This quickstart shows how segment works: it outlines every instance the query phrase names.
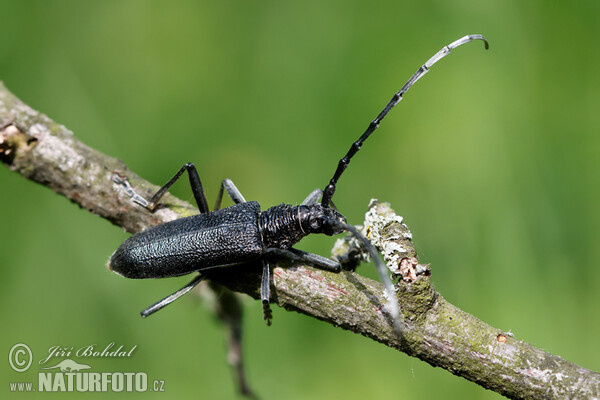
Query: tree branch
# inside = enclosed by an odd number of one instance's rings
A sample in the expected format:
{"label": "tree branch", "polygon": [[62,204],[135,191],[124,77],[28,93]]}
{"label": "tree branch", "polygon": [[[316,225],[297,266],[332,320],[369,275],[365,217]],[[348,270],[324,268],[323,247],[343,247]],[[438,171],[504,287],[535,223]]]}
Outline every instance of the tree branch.
{"label": "tree branch", "polygon": [[[400,252],[385,254],[386,261],[394,260],[405,281],[399,283],[398,300],[405,317],[403,337],[398,339],[381,304],[385,304],[383,285],[349,271],[337,274],[302,266],[281,265],[273,269],[273,298],[280,306],[306,314],[365,336],[449,371],[511,398],[528,399],[565,398],[591,399],[600,397],[600,374],[578,366],[534,347],[484,323],[447,302],[431,285],[426,268],[416,263],[408,234],[398,234],[403,225],[393,210],[375,209],[375,215],[385,214],[396,222],[381,226],[367,221],[370,238],[381,237],[380,248],[392,243]],[[27,178],[49,187],[82,207],[133,233],[148,227],[198,212],[191,205],[167,194],[163,201],[167,205],[152,214],[133,204],[121,185],[114,183],[114,174],[126,176],[139,193],[148,197],[158,189],[130,171],[124,163],[90,148],[77,140],[69,130],[29,107],[16,98],[0,83],[0,161]],[[233,273],[228,269],[215,270],[210,279],[228,288],[259,298],[259,273],[247,267]],[[394,229],[396,233],[390,236],[389,232]]]}

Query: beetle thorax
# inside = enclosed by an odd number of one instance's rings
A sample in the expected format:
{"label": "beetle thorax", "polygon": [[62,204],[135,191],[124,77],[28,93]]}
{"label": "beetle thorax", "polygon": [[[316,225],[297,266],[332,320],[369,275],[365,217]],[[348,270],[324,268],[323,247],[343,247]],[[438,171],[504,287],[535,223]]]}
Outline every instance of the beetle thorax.
{"label": "beetle thorax", "polygon": [[280,204],[262,212],[259,218],[259,228],[263,242],[263,245],[267,248],[278,248],[287,249],[291,247],[307,235],[313,233],[323,233],[328,235],[339,234],[343,230],[338,223],[345,223],[345,218],[335,210],[319,205],[321,204],[296,206]]}

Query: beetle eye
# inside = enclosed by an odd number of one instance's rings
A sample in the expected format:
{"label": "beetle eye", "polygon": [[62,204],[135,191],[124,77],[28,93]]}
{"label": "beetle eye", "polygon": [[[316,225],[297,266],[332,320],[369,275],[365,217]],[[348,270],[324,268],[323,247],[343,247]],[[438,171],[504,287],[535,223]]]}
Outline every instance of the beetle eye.
{"label": "beetle eye", "polygon": [[317,230],[318,230],[322,227],[324,219],[323,217],[312,218],[310,225],[311,223],[311,228],[316,231]]}

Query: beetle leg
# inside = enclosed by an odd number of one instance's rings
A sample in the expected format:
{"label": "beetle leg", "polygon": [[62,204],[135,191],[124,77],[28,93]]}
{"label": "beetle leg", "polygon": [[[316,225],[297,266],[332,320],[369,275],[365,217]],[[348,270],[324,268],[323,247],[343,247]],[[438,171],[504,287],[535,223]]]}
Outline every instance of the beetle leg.
{"label": "beetle leg", "polygon": [[327,270],[333,272],[341,272],[341,265],[336,261],[326,257],[316,254],[307,252],[294,248],[290,248],[289,251],[300,258],[302,260],[308,263],[316,266],[322,269]]}
{"label": "beetle leg", "polygon": [[113,182],[122,186],[127,194],[131,199],[135,203],[142,206],[142,207],[147,208],[149,203],[146,199],[135,192],[128,179],[124,176],[116,172],[113,175]]}
{"label": "beetle leg", "polygon": [[247,202],[241,193],[235,185],[230,179],[224,179],[221,184],[217,198],[214,210],[213,211],[219,210],[221,205],[224,190],[227,191],[229,196],[235,204],[243,203]]}
{"label": "beetle leg", "polygon": [[205,194],[197,171],[193,163],[187,163],[180,168],[180,169],[164,186],[160,188],[158,192],[150,199],[149,204],[145,206],[148,210],[153,211],[159,203],[160,200],[172,185],[180,178],[184,171],[188,170],[188,174],[191,188],[198,207],[201,213],[208,213],[209,210]]}
{"label": "beetle leg", "polygon": [[268,262],[264,260],[261,260],[263,267],[262,277],[261,282],[261,288],[260,290],[263,309],[264,319],[267,325],[271,326],[272,315],[272,311],[270,307],[270,268]]}
{"label": "beetle leg", "polygon": [[283,257],[298,262],[307,263],[321,269],[337,273],[341,271],[341,265],[337,261],[315,254],[292,248],[288,249],[272,248],[267,248],[265,252],[279,257]]}
{"label": "beetle leg", "polygon": [[201,273],[186,285],[177,291],[156,303],[145,309],[141,311],[141,317],[145,318],[168,305],[182,296],[187,293],[201,282],[205,277]]}
{"label": "beetle leg", "polygon": [[[322,190],[318,188],[314,190],[302,201],[301,205],[314,205],[318,204],[320,198],[321,198],[323,194],[323,190]],[[330,199],[329,206],[332,208],[337,211],[337,209],[333,202]]]}
{"label": "beetle leg", "polygon": [[320,188],[316,188],[318,189],[313,190],[304,200],[301,204],[302,205],[313,205],[317,204],[323,193],[323,192]]}

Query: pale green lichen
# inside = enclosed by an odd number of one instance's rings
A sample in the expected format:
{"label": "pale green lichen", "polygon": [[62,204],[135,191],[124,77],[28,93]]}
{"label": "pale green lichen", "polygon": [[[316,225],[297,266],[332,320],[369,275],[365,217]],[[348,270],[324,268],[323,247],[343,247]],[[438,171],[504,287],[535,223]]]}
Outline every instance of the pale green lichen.
{"label": "pale green lichen", "polygon": [[[413,282],[419,276],[429,276],[430,270],[428,265],[418,263],[416,251],[412,242],[412,234],[407,226],[403,221],[403,217],[396,214],[389,204],[372,199],[365,215],[364,225],[359,229],[382,254],[388,268],[394,275],[399,276],[407,283]],[[359,241],[352,234],[337,240],[331,253],[343,265],[350,269],[354,268],[361,262],[369,261],[368,252],[363,249]]]}

